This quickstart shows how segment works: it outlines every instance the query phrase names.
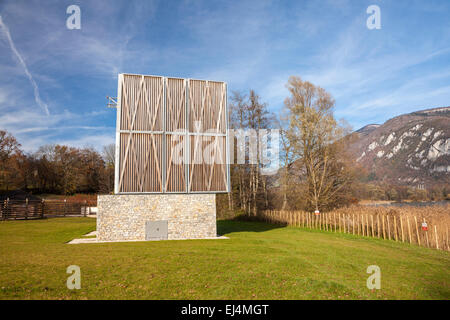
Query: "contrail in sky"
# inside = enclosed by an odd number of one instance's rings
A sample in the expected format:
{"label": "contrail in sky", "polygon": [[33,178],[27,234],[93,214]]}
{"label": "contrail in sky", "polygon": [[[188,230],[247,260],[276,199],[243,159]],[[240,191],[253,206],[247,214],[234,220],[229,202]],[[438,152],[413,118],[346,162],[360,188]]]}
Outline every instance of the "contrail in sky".
{"label": "contrail in sky", "polygon": [[34,95],[36,103],[44,110],[47,115],[49,115],[48,105],[44,102],[41,100],[38,87],[31,74],[29,71],[27,66],[25,62],[20,54],[17,50],[12,39],[8,28],[3,22],[1,15],[0,16],[0,30],[1,28],[8,41],[11,48],[11,49],[19,61],[19,62],[23,68],[25,73],[34,89]]}

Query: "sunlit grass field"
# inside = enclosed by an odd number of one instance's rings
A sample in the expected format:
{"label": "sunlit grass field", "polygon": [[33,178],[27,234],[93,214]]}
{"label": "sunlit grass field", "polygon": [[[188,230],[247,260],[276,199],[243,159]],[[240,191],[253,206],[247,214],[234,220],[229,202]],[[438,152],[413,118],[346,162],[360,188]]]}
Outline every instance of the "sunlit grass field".
{"label": "sunlit grass field", "polygon": [[[35,221],[12,221],[0,222],[0,299],[7,299],[450,299],[450,253],[392,241],[321,231],[313,231],[295,227],[283,227],[258,222],[218,221],[218,230],[221,235],[229,236],[229,240],[191,240],[88,244],[69,245],[65,243],[95,229],[95,218],[57,218]],[[69,290],[66,286],[67,275],[66,268],[70,265],[78,265],[81,269],[81,290]],[[378,265],[381,269],[381,290],[369,290],[366,286],[367,275],[366,270],[369,265]]]}

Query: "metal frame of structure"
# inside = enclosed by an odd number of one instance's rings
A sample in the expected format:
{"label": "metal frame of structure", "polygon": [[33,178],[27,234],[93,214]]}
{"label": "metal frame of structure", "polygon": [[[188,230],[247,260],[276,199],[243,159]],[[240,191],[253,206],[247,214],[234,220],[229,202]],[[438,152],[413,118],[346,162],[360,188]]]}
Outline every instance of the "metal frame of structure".
{"label": "metal frame of structure", "polygon": [[[115,169],[115,194],[141,193],[217,193],[230,192],[229,154],[227,97],[227,86],[225,82],[145,75],[127,74],[119,74],[118,81]],[[173,159],[176,143],[184,143],[183,164],[174,163]],[[205,143],[211,147],[212,163],[197,162],[199,154],[203,160]]]}

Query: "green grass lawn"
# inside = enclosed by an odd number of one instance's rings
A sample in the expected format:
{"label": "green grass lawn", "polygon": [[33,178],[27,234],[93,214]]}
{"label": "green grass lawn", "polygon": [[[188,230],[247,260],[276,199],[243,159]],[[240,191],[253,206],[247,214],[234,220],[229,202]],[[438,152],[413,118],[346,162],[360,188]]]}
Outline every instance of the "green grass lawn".
{"label": "green grass lawn", "polygon": [[[218,221],[218,233],[228,236],[230,240],[196,240],[87,244],[69,245],[64,243],[96,229],[94,218],[57,218],[37,221],[18,221],[0,222],[0,298],[5,299],[450,299],[450,253],[384,240],[365,238],[350,235],[306,230],[301,228],[283,227],[260,223],[229,221]],[[78,265],[81,269],[81,290],[66,289],[66,268],[70,265]],[[378,265],[381,269],[381,290],[370,290],[366,288],[367,270],[368,265]]]}

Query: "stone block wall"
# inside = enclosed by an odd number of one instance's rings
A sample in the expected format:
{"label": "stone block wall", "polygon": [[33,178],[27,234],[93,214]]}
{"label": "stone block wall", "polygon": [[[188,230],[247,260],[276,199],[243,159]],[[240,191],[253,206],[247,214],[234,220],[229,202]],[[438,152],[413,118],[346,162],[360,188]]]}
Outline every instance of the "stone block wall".
{"label": "stone block wall", "polygon": [[168,220],[168,239],[193,239],[215,237],[217,236],[216,225],[216,211],[215,194],[139,194],[133,195],[129,194],[123,195],[99,195],[97,204],[98,208],[97,219],[97,240],[102,241],[146,240],[145,229],[146,221],[153,221]]}

